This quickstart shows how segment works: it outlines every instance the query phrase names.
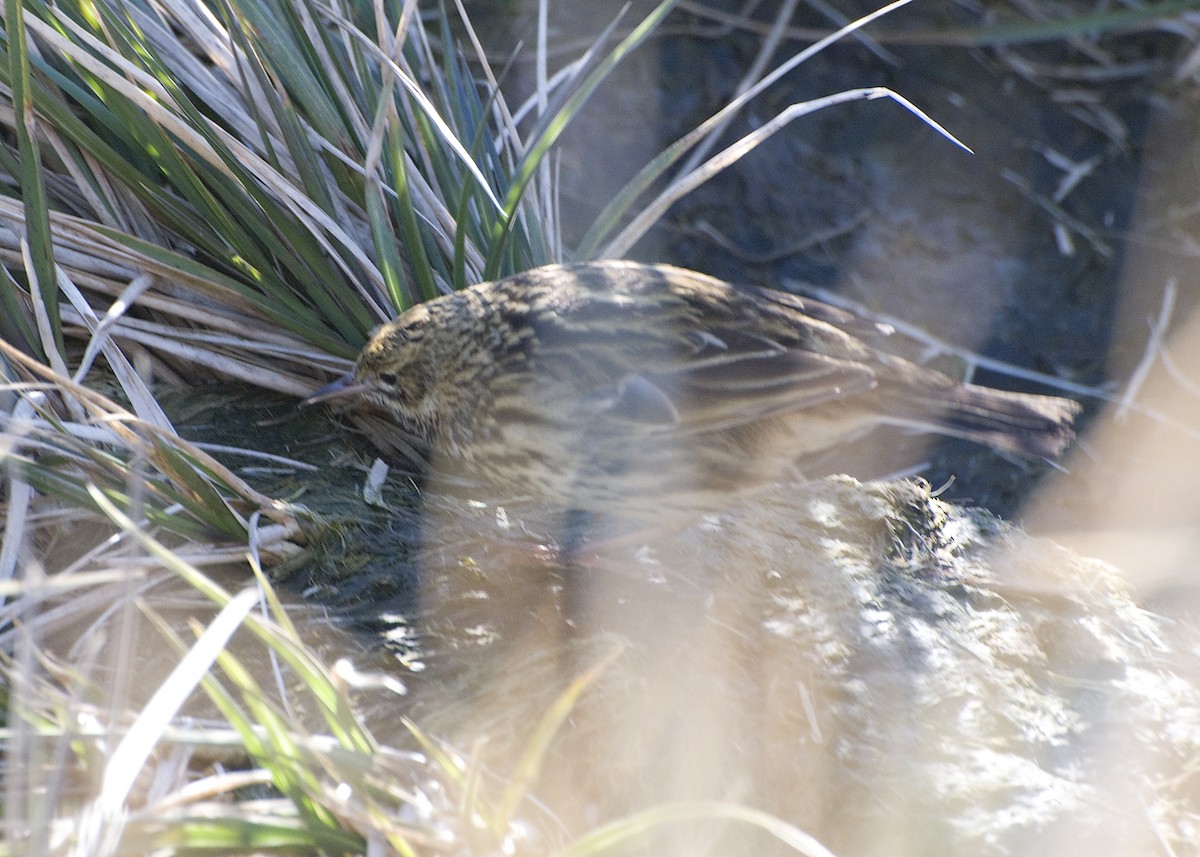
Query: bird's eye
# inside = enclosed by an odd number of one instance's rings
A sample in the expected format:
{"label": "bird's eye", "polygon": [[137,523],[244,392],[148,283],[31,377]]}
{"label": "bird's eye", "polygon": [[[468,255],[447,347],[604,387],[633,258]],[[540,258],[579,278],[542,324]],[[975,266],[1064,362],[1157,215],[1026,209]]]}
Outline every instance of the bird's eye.
{"label": "bird's eye", "polygon": [[391,386],[396,386],[398,379],[397,374],[388,372],[390,373],[380,373],[378,377],[385,384]]}

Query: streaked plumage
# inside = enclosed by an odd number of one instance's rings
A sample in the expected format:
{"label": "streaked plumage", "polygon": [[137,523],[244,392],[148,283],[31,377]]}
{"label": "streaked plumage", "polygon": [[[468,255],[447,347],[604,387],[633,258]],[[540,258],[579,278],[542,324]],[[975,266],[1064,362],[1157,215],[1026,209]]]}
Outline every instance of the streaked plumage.
{"label": "streaked plumage", "polygon": [[360,354],[354,372],[315,395],[311,401],[358,393],[388,409],[401,424],[428,440],[435,453],[515,494],[531,494],[569,508],[652,513],[659,509],[714,510],[743,490],[788,477],[795,460],[838,444],[880,423],[895,423],[964,438],[1031,457],[1052,458],[1069,442],[1077,404],[1060,398],[1004,392],[962,383],[867,346],[859,336],[881,331],[846,312],[806,298],[763,288],[734,286],[694,272],[667,266],[608,261],[541,268],[477,286],[414,307],[377,331]]}

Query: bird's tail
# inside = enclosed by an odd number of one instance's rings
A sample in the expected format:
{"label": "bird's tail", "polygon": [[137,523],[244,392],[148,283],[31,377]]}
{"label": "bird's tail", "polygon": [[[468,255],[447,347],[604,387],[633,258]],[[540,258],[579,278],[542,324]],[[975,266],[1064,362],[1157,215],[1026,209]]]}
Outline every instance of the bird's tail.
{"label": "bird's tail", "polygon": [[931,388],[924,397],[920,393],[905,396],[894,412],[901,415],[895,422],[916,426],[946,435],[965,439],[1034,459],[1056,459],[1073,438],[1072,422],[1081,408],[1079,403],[1060,397],[1003,391],[969,384],[950,384]]}

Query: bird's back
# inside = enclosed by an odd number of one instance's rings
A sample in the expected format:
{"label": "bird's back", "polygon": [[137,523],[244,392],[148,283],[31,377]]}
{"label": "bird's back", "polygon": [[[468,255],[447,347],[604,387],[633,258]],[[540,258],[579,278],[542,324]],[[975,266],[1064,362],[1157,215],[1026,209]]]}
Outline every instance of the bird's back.
{"label": "bird's back", "polygon": [[[820,302],[768,289],[737,287],[685,269],[625,262],[599,262],[540,268],[447,296],[429,305],[430,321],[420,337],[442,351],[431,363],[451,367],[431,385],[437,394],[434,444],[483,475],[520,493],[548,496],[565,507],[647,509],[669,506],[719,508],[722,497],[787,477],[797,459],[829,449],[879,423],[890,422],[967,438],[1034,457],[1055,455],[1069,439],[1075,404],[1058,398],[1004,392],[963,384],[875,349],[869,342],[884,334],[880,327]],[[413,347],[411,337],[387,345],[388,353]]]}

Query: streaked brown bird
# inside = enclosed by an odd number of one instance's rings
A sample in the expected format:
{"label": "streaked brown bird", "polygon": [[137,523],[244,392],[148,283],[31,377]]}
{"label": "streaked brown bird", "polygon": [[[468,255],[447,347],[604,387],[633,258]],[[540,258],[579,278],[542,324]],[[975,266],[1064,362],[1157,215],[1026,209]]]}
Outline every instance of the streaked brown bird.
{"label": "streaked brown bird", "polygon": [[1006,392],[960,382],[870,347],[859,337],[884,331],[844,311],[810,299],[764,288],[735,286],[685,269],[619,260],[569,265],[552,265],[476,286],[415,306],[378,330],[361,352],[353,372],[314,394],[307,403],[357,394],[384,407],[405,427],[428,441],[436,457],[515,496],[532,496],[572,509],[652,516],[673,510],[707,512],[722,509],[736,494],[789,477],[797,460],[832,447],[883,423],[959,437],[1034,458],[1054,458],[1070,440],[1078,403],[1056,397]]}

